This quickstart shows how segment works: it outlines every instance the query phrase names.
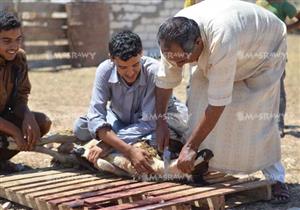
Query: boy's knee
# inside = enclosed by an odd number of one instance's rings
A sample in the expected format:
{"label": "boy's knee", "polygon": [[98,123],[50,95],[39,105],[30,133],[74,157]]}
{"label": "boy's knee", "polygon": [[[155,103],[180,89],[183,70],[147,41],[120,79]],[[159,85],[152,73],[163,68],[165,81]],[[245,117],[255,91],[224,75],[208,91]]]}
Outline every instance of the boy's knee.
{"label": "boy's knee", "polygon": [[49,132],[52,124],[52,122],[49,117],[45,115],[43,118],[43,120],[39,122],[40,132],[41,132],[41,136],[43,136]]}
{"label": "boy's knee", "polygon": [[87,126],[87,122],[85,122],[80,118],[75,121],[73,129],[73,134],[74,132],[75,137],[82,141],[88,141],[92,139],[92,138],[88,130]]}

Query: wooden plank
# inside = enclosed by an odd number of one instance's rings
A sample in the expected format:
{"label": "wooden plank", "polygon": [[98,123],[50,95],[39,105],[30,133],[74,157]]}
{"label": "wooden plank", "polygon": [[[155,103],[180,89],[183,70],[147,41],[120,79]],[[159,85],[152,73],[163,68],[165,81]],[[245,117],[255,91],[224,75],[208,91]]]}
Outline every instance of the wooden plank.
{"label": "wooden plank", "polygon": [[26,172],[26,171],[22,173],[15,174],[11,174],[6,176],[2,178],[1,177],[0,184],[0,188],[4,183],[8,182],[20,180],[30,178],[45,176],[59,173],[71,171],[69,170],[75,170],[73,169],[68,168],[64,169],[56,169],[56,170],[52,168],[46,168],[48,169],[36,170],[31,170]]}
{"label": "wooden plank", "polygon": [[60,12],[64,12],[66,11],[65,6],[64,4],[55,3],[43,2],[23,2],[17,4],[18,11],[19,13],[24,12],[34,12],[47,13]]}
{"label": "wooden plank", "polygon": [[94,177],[94,175],[92,174],[85,174],[85,171],[84,171],[82,172],[81,172],[72,176],[63,177],[58,179],[46,181],[42,182],[34,183],[26,185],[24,185],[13,187],[8,188],[7,191],[13,192],[14,191],[18,191],[26,189],[31,188],[39,187],[48,184],[58,183],[66,181],[68,181],[76,179],[81,179],[85,178]]}
{"label": "wooden plank", "polygon": [[[66,209],[64,208],[69,209],[68,204],[69,203],[75,204],[76,206],[79,202],[79,206],[83,203],[81,199],[94,195],[95,193],[104,192],[108,190],[114,190],[118,188],[119,187],[125,186],[127,187],[137,185],[141,185],[136,182],[137,181],[129,180],[120,180],[120,181],[101,183],[101,185],[99,185],[91,187],[87,187],[77,190],[59,193],[58,195],[52,196],[53,195],[41,197],[41,198],[35,200],[38,202],[38,206],[42,209],[46,209],[47,208],[53,210],[58,210],[59,208]],[[65,207],[60,205],[58,205],[63,203],[67,205]]]}
{"label": "wooden plank", "polygon": [[271,182],[264,180],[262,181],[258,181],[252,182],[242,183],[229,187],[225,187],[212,190],[205,192],[201,188],[196,188],[189,190],[187,190],[181,193],[174,193],[166,195],[150,198],[132,203],[129,203],[107,208],[102,208],[102,210],[119,210],[123,209],[140,210],[146,210],[157,209],[183,203],[187,203],[202,199],[206,199],[212,197],[220,195],[221,196],[232,193],[235,193],[248,190],[257,188],[269,185]]}
{"label": "wooden plank", "polygon": [[223,183],[229,181],[238,180],[238,178],[231,176],[224,176],[226,177],[221,177],[212,179],[206,180],[207,183],[212,184]]}
{"label": "wooden plank", "polygon": [[117,192],[143,186],[147,186],[153,184],[153,183],[146,182],[128,183],[128,181],[127,180],[123,180],[118,183],[113,183],[115,187],[114,187],[110,184],[108,184],[101,186],[101,190],[97,189],[96,191],[92,192],[84,193],[79,195],[64,197],[51,200],[48,200],[49,204],[56,206],[61,204],[79,199],[83,199],[95,196],[98,196],[110,193]]}
{"label": "wooden plank", "polygon": [[[198,194],[199,193],[204,193],[210,191],[212,191],[216,189],[226,187],[230,187],[233,185],[239,184],[242,183],[246,183],[250,180],[248,179],[241,179],[243,180],[238,180],[230,181],[225,183],[202,187],[193,187],[189,189],[185,189],[184,191],[167,193],[164,193],[160,196],[155,196],[155,193],[151,195],[151,193],[149,193],[149,197],[148,198],[146,193],[143,200],[145,201],[142,201],[147,203],[145,205],[152,202],[152,199],[160,198],[163,197],[163,198],[171,196],[175,196],[175,198],[177,198],[176,195],[180,197],[183,196],[187,190],[189,195],[190,193],[190,191],[196,190]],[[120,206],[116,206],[116,209],[120,208],[121,209],[125,209],[128,207],[126,206],[118,205]],[[162,200],[163,203],[166,200]],[[143,203],[139,205],[144,205]]]}
{"label": "wooden plank", "polygon": [[52,67],[54,68],[58,66],[66,65],[70,65],[70,59],[53,59],[51,60],[34,60],[28,61],[28,65],[29,69],[40,68],[48,67]]}
{"label": "wooden plank", "polygon": [[59,28],[66,27],[67,25],[67,18],[34,18],[34,17],[32,18],[22,19],[22,23],[23,27],[46,27],[49,29],[55,28]]}
{"label": "wooden plank", "polygon": [[[96,177],[89,177],[81,179],[76,179],[75,181],[73,176],[73,180],[69,181],[59,182],[60,183],[45,184],[42,186],[37,187],[35,188],[31,188],[23,190],[11,192],[11,197],[7,197],[10,199],[8,200],[13,200],[24,205],[26,205],[27,201],[25,196],[30,193],[33,193],[38,192],[51,190],[56,188],[61,187],[88,182],[98,180],[100,179]],[[8,195],[8,192],[7,193]]]}
{"label": "wooden plank", "polygon": [[63,171],[64,173],[61,172],[55,173],[55,171],[49,176],[51,174],[47,174],[43,176],[33,177],[27,178],[27,177],[23,179],[2,183],[0,186],[1,189],[5,189],[11,187],[28,184],[36,182],[39,182],[51,180],[61,177],[63,177],[73,175],[77,173],[76,169],[70,168],[68,169],[66,169]]}
{"label": "wooden plank", "polygon": [[81,175],[79,174],[78,176],[74,176],[57,179],[43,182],[35,183],[27,185],[14,187],[6,189],[5,191],[6,193],[6,198],[8,198],[18,203],[19,203],[19,197],[20,191],[27,189],[32,189],[43,186],[47,186],[56,183],[60,183],[69,181],[74,180],[74,179],[79,180],[92,177],[94,176],[90,174],[85,174]]}
{"label": "wooden plank", "polygon": [[176,192],[180,193],[180,191],[189,189],[193,188],[193,186],[187,185],[178,185],[180,186],[175,186],[170,188],[157,190],[149,192],[144,195],[147,197],[152,197],[166,194]]}
{"label": "wooden plank", "polygon": [[74,196],[70,196],[68,197],[64,196],[61,198],[50,200],[48,200],[47,205],[48,205],[48,209],[58,209],[58,206],[61,205],[60,208],[62,209],[66,209],[70,207],[68,206],[79,206],[84,203],[84,199],[97,196],[105,196],[109,194],[110,193],[114,193],[118,192],[127,191],[131,189],[135,189],[139,187],[149,186],[154,184],[155,183],[147,182],[140,182],[128,183],[128,181],[124,181],[124,180],[119,183],[115,183],[103,185],[99,186],[99,189],[87,193],[79,194]]}
{"label": "wooden plank", "polygon": [[26,41],[34,40],[35,41],[41,40],[52,41],[59,39],[66,39],[67,37],[67,30],[62,28],[54,28],[49,31],[50,30],[46,28],[48,27],[22,27],[22,31],[24,35]]}
{"label": "wooden plank", "polygon": [[122,203],[123,199],[124,199],[135,196],[140,195],[147,192],[159,189],[163,189],[168,188],[174,186],[178,186],[179,184],[167,182],[163,183],[151,183],[147,186],[136,188],[131,189],[126,186],[117,188],[118,189],[110,189],[99,192],[97,196],[92,197],[85,199],[81,199],[76,201],[70,202],[66,202],[61,205],[59,205],[59,210],[64,210],[83,207],[83,205],[87,205],[89,206],[94,205],[98,203],[111,202],[117,202]]}
{"label": "wooden plank", "polygon": [[101,184],[110,183],[112,183],[111,186],[114,186],[113,183],[121,180],[121,178],[113,178],[109,179],[101,179],[85,183],[78,184],[71,186],[61,187],[44,192],[40,192],[30,193],[25,195],[27,202],[32,204],[34,208],[45,209],[46,202],[48,199],[59,198],[67,195],[71,195],[78,194],[83,192],[87,192],[86,189],[87,187],[89,191],[94,191],[100,188],[101,190]]}
{"label": "wooden plank", "polygon": [[119,199],[125,197],[136,195],[159,189],[163,189],[172,187],[173,186],[177,186],[180,184],[165,182],[161,183],[155,183],[152,185],[139,188],[125,191],[120,192],[116,193],[107,194],[95,197],[87,198],[89,199],[84,199],[84,202],[91,205],[92,204],[114,200],[117,198]]}
{"label": "wooden plank", "polygon": [[69,46],[67,45],[56,45],[44,46],[40,45],[42,46],[25,46],[25,50],[27,55],[32,54],[40,54],[52,52],[52,53],[61,52],[69,52]]}
{"label": "wooden plank", "polygon": [[204,180],[209,180],[222,177],[225,177],[227,174],[219,172],[208,172],[208,174],[203,176]]}

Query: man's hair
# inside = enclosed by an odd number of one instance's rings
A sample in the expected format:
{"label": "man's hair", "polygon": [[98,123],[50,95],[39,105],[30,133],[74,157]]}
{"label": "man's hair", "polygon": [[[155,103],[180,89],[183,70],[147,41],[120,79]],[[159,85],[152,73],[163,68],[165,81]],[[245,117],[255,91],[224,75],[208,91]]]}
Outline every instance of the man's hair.
{"label": "man's hair", "polygon": [[19,28],[21,27],[21,23],[17,18],[16,16],[15,16],[11,13],[4,11],[0,11],[0,31],[5,30],[3,31],[7,31],[13,29]]}
{"label": "man's hair", "polygon": [[183,51],[188,53],[192,52],[193,48],[194,48],[195,42],[200,37],[200,30],[198,25],[194,20],[183,17],[175,17],[167,19],[163,24],[160,25],[157,37],[159,45],[161,41],[163,41],[165,46],[169,48],[170,44],[175,43],[179,45],[183,50]]}
{"label": "man's hair", "polygon": [[131,57],[135,57],[136,56],[142,52],[142,43],[140,37],[136,34],[130,31],[123,31],[118,33],[113,36],[109,43],[109,52],[112,57],[118,57],[123,60],[126,61],[130,59]]}

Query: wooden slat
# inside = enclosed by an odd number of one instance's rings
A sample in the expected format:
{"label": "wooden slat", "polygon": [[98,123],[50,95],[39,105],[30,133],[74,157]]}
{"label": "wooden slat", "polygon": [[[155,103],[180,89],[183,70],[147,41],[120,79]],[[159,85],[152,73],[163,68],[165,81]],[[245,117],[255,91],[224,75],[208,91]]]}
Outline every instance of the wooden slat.
{"label": "wooden slat", "polygon": [[38,187],[32,188],[16,191],[7,191],[7,196],[9,200],[13,200],[17,202],[23,204],[21,205],[26,205],[26,201],[27,203],[25,196],[26,195],[30,193],[40,192],[42,191],[51,190],[56,188],[61,187],[88,182],[98,180],[100,179],[96,177],[87,177],[81,179],[79,178],[75,180],[74,179],[70,181],[64,180],[66,181],[62,182],[57,181],[57,183],[47,184],[44,182],[43,181],[44,185]]}
{"label": "wooden slat", "polygon": [[22,30],[25,38],[25,42],[27,39],[28,41],[32,40],[37,41],[39,40],[52,41],[60,39],[66,39],[67,37],[67,31],[66,29],[58,28],[54,28],[50,30],[45,27],[23,27]]}
{"label": "wooden slat", "polygon": [[137,195],[151,191],[159,189],[163,189],[175,186],[178,186],[178,184],[165,182],[163,183],[156,183],[152,185],[135,189],[124,191],[116,193],[109,194],[96,197],[89,198],[84,200],[85,203],[90,204],[94,204],[102,202],[104,202],[130,196]]}
{"label": "wooden slat", "polygon": [[210,172],[202,178],[204,178],[204,180],[209,180],[218,178],[223,177],[225,177],[227,174],[219,172]]}
{"label": "wooden slat", "polygon": [[205,181],[210,184],[222,183],[225,182],[229,181],[238,180],[238,178],[234,177],[229,175],[229,176],[214,178],[206,180]]}
{"label": "wooden slat", "polygon": [[[121,178],[107,179],[109,178],[105,179],[101,179],[85,183],[77,184],[72,186],[60,187],[52,190],[48,190],[45,192],[30,193],[25,196],[27,200],[27,202],[37,206],[33,206],[33,208],[38,208],[38,206],[39,206],[39,209],[45,209],[46,202],[48,199],[59,198],[64,196],[77,194],[85,192],[93,191],[97,190],[103,186],[100,185],[111,183],[110,187],[115,187],[114,182],[117,182],[121,180]],[[88,189],[90,191],[85,191]]]}
{"label": "wooden slat", "polygon": [[65,65],[70,65],[70,59],[54,59],[50,60],[34,60],[28,61],[28,63],[29,69],[49,67],[53,67],[54,68],[58,66]]}
{"label": "wooden slat", "polygon": [[166,182],[164,183],[151,183],[149,182],[148,186],[145,186],[137,188],[132,188],[132,186],[122,186],[118,188],[99,191],[96,196],[85,199],[81,199],[76,201],[70,202],[66,202],[59,206],[59,210],[65,210],[75,208],[83,207],[84,204],[92,205],[97,203],[122,201],[122,199],[126,199],[127,198],[136,196],[153,190],[169,188],[173,186],[177,186],[180,184]]}
{"label": "wooden slat", "polygon": [[[249,181],[251,181],[247,178],[244,179],[239,180],[235,180],[220,184],[215,184],[210,186],[200,187],[196,187],[192,186],[192,188],[189,188],[182,191],[176,192],[177,191],[168,193],[166,192],[164,192],[160,197],[159,192],[160,190],[150,192],[146,194],[145,195],[145,196],[149,195],[149,197],[144,200],[151,200],[149,201],[151,204],[152,200],[150,199],[154,198],[168,196],[177,195],[182,196],[187,190],[191,190],[195,189],[199,190],[199,193],[203,193],[209,191],[224,187],[228,187],[241,183],[245,183]],[[118,206],[116,206],[116,208],[119,207],[122,209],[126,207],[126,206],[124,207],[120,205]],[[148,201],[144,201],[147,203],[148,205]],[[186,185],[189,186],[191,185]],[[182,186],[181,184],[180,186]],[[156,196],[157,195],[159,196]]]}
{"label": "wooden slat", "polygon": [[81,172],[72,176],[70,176],[62,177],[58,179],[41,182],[28,184],[29,185],[24,185],[12,187],[8,188],[7,190],[12,192],[14,191],[18,191],[30,188],[34,188],[39,187],[45,185],[56,183],[73,180],[76,179],[81,179],[85,178],[94,177],[95,175],[87,173],[87,175],[84,170],[83,172]]}
{"label": "wooden slat", "polygon": [[175,192],[179,192],[183,190],[185,190],[193,188],[193,186],[187,185],[178,185],[180,186],[175,186],[170,188],[158,190],[152,191],[145,194],[146,197],[150,197],[163,195],[166,194]]}
{"label": "wooden slat", "polygon": [[55,173],[50,176],[42,176],[30,178],[8,182],[1,184],[0,188],[5,189],[11,187],[12,187],[29,184],[32,183],[46,181],[56,179],[61,177],[70,176],[74,175],[76,173],[76,169],[69,169],[65,171],[63,172],[65,173],[58,172],[60,173]]}
{"label": "wooden slat", "polygon": [[58,199],[48,200],[49,203],[55,205],[59,205],[59,204],[68,202],[79,199],[83,199],[91,197],[96,196],[102,195],[110,193],[117,192],[124,190],[128,190],[133,188],[150,185],[153,184],[148,182],[143,182],[131,183],[129,184],[127,180],[125,181],[121,181],[117,183],[112,183],[117,186],[113,188],[111,184],[107,184],[106,186],[101,186],[101,190],[97,190],[93,192],[84,193],[79,195],[72,196],[59,198]]}
{"label": "wooden slat", "polygon": [[48,46],[25,46],[25,50],[27,55],[32,54],[41,54],[51,52],[69,52],[69,46],[67,45],[52,45]]}
{"label": "wooden slat", "polygon": [[65,18],[33,18],[31,19],[27,18],[26,20],[26,18],[22,20],[23,27],[35,27],[33,26],[41,27],[54,28],[62,28],[62,26],[67,26],[67,19]]}
{"label": "wooden slat", "polygon": [[61,173],[63,172],[67,172],[71,170],[73,171],[75,169],[71,169],[69,168],[56,170],[52,168],[49,168],[40,170],[39,169],[35,170],[26,171],[22,173],[8,175],[2,178],[1,177],[0,183],[0,187],[1,187],[3,183],[14,181],[31,178],[44,176]]}
{"label": "wooden slat", "polygon": [[[147,182],[128,183],[128,181],[120,181],[122,182],[109,184],[98,186],[100,187],[96,191],[80,194],[74,196],[64,197],[52,200],[48,200],[48,207],[52,209],[57,209],[57,205],[58,207],[61,203],[62,204],[61,209],[70,208],[67,206],[76,206],[84,203],[84,199],[85,199],[96,196],[106,196],[110,193],[114,193],[118,192],[127,191],[132,189],[136,189],[139,187],[141,187],[153,185],[153,183]],[[114,186],[111,185],[113,184]]]}
{"label": "wooden slat", "polygon": [[65,5],[63,4],[54,3],[44,2],[24,2],[22,3],[18,3],[18,12],[35,12],[46,13],[61,12],[65,12]]}
{"label": "wooden slat", "polygon": [[203,192],[203,187],[191,189],[180,193],[173,193],[166,195],[150,198],[132,203],[129,203],[107,208],[100,208],[103,210],[121,210],[125,209],[138,210],[144,210],[157,209],[164,208],[169,206],[181,204],[199,200],[220,195],[221,196],[231,193],[236,193],[242,191],[253,189],[271,184],[269,181],[257,181],[253,182],[242,183],[228,187],[225,187],[207,191],[208,192]]}

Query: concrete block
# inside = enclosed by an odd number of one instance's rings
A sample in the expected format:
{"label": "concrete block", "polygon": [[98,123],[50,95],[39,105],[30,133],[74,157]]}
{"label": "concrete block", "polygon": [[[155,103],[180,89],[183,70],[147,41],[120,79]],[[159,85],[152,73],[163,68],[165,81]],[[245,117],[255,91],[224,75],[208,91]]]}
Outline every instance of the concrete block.
{"label": "concrete block", "polygon": [[126,4],[122,5],[122,6],[125,12],[133,12],[137,10],[138,11],[135,5],[129,4]]}
{"label": "concrete block", "polygon": [[138,5],[137,7],[136,5],[136,10],[138,11],[142,11],[144,13],[152,13],[157,11],[158,9],[159,8],[153,5],[147,6]]}
{"label": "concrete block", "polygon": [[114,12],[120,12],[122,10],[122,6],[118,4],[112,4],[111,7],[111,11]]}

